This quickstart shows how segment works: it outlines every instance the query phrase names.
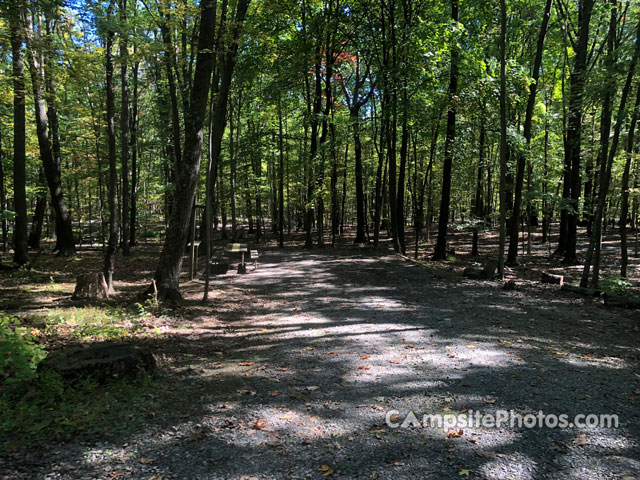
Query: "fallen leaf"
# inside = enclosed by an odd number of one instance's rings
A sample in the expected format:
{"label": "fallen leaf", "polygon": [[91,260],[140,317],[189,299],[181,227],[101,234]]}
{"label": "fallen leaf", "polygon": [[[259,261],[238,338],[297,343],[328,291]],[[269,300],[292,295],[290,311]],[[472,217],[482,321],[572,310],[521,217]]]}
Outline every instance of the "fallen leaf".
{"label": "fallen leaf", "polygon": [[306,390],[313,391],[315,391],[319,389],[321,387],[317,386],[308,386],[307,385]]}
{"label": "fallen leaf", "polygon": [[394,364],[399,364],[402,362],[395,360],[390,360],[389,363]]}
{"label": "fallen leaf", "polygon": [[364,359],[369,359],[370,357],[370,355],[364,355],[360,357],[361,359],[366,360]]}
{"label": "fallen leaf", "polygon": [[371,368],[371,366],[366,366],[362,365],[364,366],[360,366],[359,365],[358,370],[370,370]]}
{"label": "fallen leaf", "polygon": [[237,365],[242,366],[252,366],[255,364],[252,362],[241,362]]}
{"label": "fallen leaf", "polygon": [[577,446],[583,446],[588,444],[588,441],[585,434],[582,434],[580,435],[574,439],[572,443]]}
{"label": "fallen leaf", "polygon": [[200,431],[187,436],[183,439],[188,442],[189,442],[197,440],[205,436],[205,433],[202,431]]}
{"label": "fallen leaf", "polygon": [[313,350],[313,347],[309,346],[305,346],[307,347],[304,347],[304,350],[310,351]]}
{"label": "fallen leaf", "polygon": [[463,436],[464,432],[462,429],[458,429],[460,430],[449,430],[447,434],[447,437],[450,438],[457,438]]}
{"label": "fallen leaf", "polygon": [[323,465],[317,469],[319,470],[317,471],[323,472],[323,476],[326,477],[332,475],[334,472],[334,470],[330,467],[327,465]]}
{"label": "fallen leaf", "polygon": [[462,468],[464,469],[460,469],[458,473],[460,476],[464,476],[469,477],[471,471],[470,469],[466,469]]}
{"label": "fallen leaf", "polygon": [[279,396],[279,393],[277,392],[272,392],[271,395],[271,397],[275,397]]}
{"label": "fallen leaf", "polygon": [[266,426],[266,420],[262,418],[258,418],[253,424],[254,428],[261,430]]}
{"label": "fallen leaf", "polygon": [[150,464],[155,462],[156,460],[156,458],[152,458],[142,457],[138,461],[142,464]]}
{"label": "fallen leaf", "polygon": [[336,351],[329,351],[328,354],[332,355],[336,355],[339,353]]}

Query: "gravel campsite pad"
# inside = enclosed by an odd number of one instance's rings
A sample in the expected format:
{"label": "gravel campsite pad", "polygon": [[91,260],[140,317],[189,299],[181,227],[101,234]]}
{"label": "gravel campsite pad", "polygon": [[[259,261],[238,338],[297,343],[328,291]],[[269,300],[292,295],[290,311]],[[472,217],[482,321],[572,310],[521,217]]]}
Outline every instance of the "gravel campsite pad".
{"label": "gravel campsite pad", "polygon": [[[136,434],[108,439],[75,439],[43,452],[30,451],[18,457],[0,457],[0,478],[13,479],[286,479],[290,478],[435,479],[630,479],[640,476],[640,389],[638,313],[626,310],[606,309],[598,301],[569,295],[547,286],[530,283],[515,291],[502,291],[500,282],[452,281],[435,278],[427,268],[394,255],[365,256],[354,249],[342,252],[266,251],[257,270],[241,275],[231,272],[213,279],[211,303],[198,306],[199,292],[187,297],[184,322],[189,328],[153,345],[162,380],[169,383],[175,411],[158,413]],[[506,425],[495,428],[476,426],[448,430],[428,427],[391,428],[384,418],[400,424],[411,410],[421,420],[423,414],[491,413],[509,409],[522,416],[542,411],[547,414],[618,414],[619,428],[529,428]]]}

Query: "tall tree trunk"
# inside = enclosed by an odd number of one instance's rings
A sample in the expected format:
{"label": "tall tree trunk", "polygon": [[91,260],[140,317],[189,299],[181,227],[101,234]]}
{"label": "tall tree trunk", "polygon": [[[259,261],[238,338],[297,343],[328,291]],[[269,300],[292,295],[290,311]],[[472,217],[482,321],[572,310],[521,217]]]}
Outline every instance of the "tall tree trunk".
{"label": "tall tree trunk", "polygon": [[127,18],[127,0],[120,0],[119,8],[121,27],[120,39],[121,85],[121,108],[120,117],[121,139],[121,179],[122,185],[121,192],[122,198],[121,203],[122,215],[122,253],[126,256],[130,256],[130,242],[129,211],[130,207],[129,190],[129,111],[128,74],[128,47],[126,26]]}
{"label": "tall tree trunk", "polygon": [[[564,262],[568,264],[574,264],[577,260],[576,256],[577,226],[579,211],[579,201],[581,190],[580,174],[582,121],[584,93],[587,73],[587,62],[590,20],[594,4],[594,0],[581,0],[579,6],[580,10],[579,15],[578,40],[571,77],[567,139],[565,150],[566,164],[571,164],[570,186],[571,210],[567,215],[566,244],[564,250]],[[603,110],[607,108],[607,93],[604,99]]]}
{"label": "tall tree trunk", "polygon": [[[626,102],[629,95],[637,64],[640,58],[640,22],[638,22],[633,56],[630,62],[627,77],[621,93],[611,146],[604,154],[600,172],[600,186],[598,190],[598,201],[594,217],[593,230],[588,248],[581,280],[581,286],[587,286],[591,265],[593,261],[592,285],[596,289],[599,284],[600,256],[600,249],[602,229],[602,221],[604,213],[611,175],[611,171],[619,140],[621,130],[625,119],[626,109]],[[611,0],[611,15],[610,28],[612,28],[615,36],[617,19],[617,4],[616,0]],[[615,63],[613,47],[611,43],[609,54],[611,58],[608,62],[611,69]]]}
{"label": "tall tree trunk", "polygon": [[211,152],[212,165],[211,170],[213,175],[212,179],[214,186],[222,145],[222,140],[226,126],[228,99],[232,81],[232,77],[238,49],[238,43],[241,33],[244,20],[250,1],[251,0],[239,0],[236,9],[235,18],[229,34],[229,41],[221,55],[222,62],[220,66],[220,78],[219,89],[216,96],[212,127]]}
{"label": "tall tree trunk", "polygon": [[[480,121],[479,152],[479,156],[477,170],[476,188],[475,197],[474,208],[475,222],[484,221],[484,211],[483,198],[484,194],[483,190],[484,180],[486,128],[485,124],[484,105],[483,106]],[[472,246],[471,255],[478,256],[478,246],[479,228],[476,224],[473,229]]]}
{"label": "tall tree trunk", "polygon": [[28,264],[27,245],[27,213],[26,190],[26,169],[25,114],[25,87],[23,53],[23,36],[22,27],[19,19],[13,16],[19,13],[15,12],[10,19],[13,84],[14,93],[13,104],[13,138],[13,149],[14,153],[13,166],[14,207],[16,214],[14,228],[14,251],[13,262],[19,265]]}
{"label": "tall tree trunk", "polygon": [[363,243],[366,241],[365,234],[365,227],[366,219],[365,214],[363,178],[362,149],[360,134],[360,119],[359,110],[361,105],[357,102],[357,89],[354,93],[354,105],[350,109],[350,116],[353,133],[354,143],[354,172],[356,192],[356,236],[353,243]]}
{"label": "tall tree trunk", "polygon": [[[189,228],[189,220],[194,200],[200,165],[203,131],[214,60],[214,50],[216,13],[215,0],[202,0],[200,6],[201,16],[195,72],[191,92],[190,107],[185,116],[185,142],[181,168],[178,171],[177,186],[174,206],[172,210],[165,241],[155,274],[159,298],[181,298],[178,288],[184,249]],[[244,17],[250,0],[238,0],[236,19],[239,23],[236,27],[237,34],[232,40],[235,46],[228,50],[237,51],[237,42]],[[227,71],[228,83],[230,84],[232,71]],[[218,134],[222,138],[223,125]],[[215,142],[211,150],[217,150]],[[212,173],[216,166],[212,164]],[[224,102],[226,106],[226,96]]]}
{"label": "tall tree trunk", "polygon": [[500,110],[500,214],[499,237],[498,268],[500,277],[504,280],[504,254],[506,230],[506,214],[507,210],[506,199],[507,152],[507,131],[506,108],[506,43],[507,17],[506,0],[500,0],[500,21],[501,25],[500,38],[500,92],[499,96]]}
{"label": "tall tree trunk", "polygon": [[[236,178],[237,168],[236,147],[237,143],[234,136],[238,133],[234,130],[233,103],[231,100],[229,107],[230,108],[229,117],[229,147],[230,169],[230,201],[231,215],[232,241],[236,242],[237,236],[237,223],[236,200]],[[238,106],[238,117],[240,113],[240,106]],[[240,126],[240,118],[238,118],[238,127]]]}
{"label": "tall tree trunk", "polygon": [[278,127],[279,141],[278,145],[279,147],[279,181],[278,188],[279,210],[279,248],[284,248],[284,159],[283,136],[282,107],[281,109],[281,98],[278,97]]}
{"label": "tall tree trunk", "polygon": [[[139,61],[134,62],[132,74],[133,80],[133,98],[131,112],[131,120],[130,124],[131,134],[130,139],[131,161],[131,197],[130,224],[129,245],[132,247],[136,245],[137,200],[138,178],[138,166],[137,162],[138,156],[138,147],[137,143],[138,133],[138,81]],[[136,54],[136,47],[134,44],[134,54]]]}
{"label": "tall tree trunk", "polygon": [[626,152],[626,159],[623,173],[621,189],[620,238],[621,236],[621,277],[627,277],[628,256],[627,235],[627,229],[629,206],[629,183],[631,164],[634,154],[637,150],[634,143],[636,126],[640,112],[640,86],[638,86],[635,104],[628,132]]}
{"label": "tall tree trunk", "polygon": [[[27,45],[29,53],[29,61],[34,97],[34,105],[37,135],[40,153],[51,196],[51,201],[56,217],[57,250],[59,256],[75,256],[75,243],[70,216],[64,200],[59,166],[56,161],[50,140],[48,128],[47,110],[45,99],[45,76],[43,58],[35,44],[33,26],[29,12],[24,16]],[[54,124],[52,131],[56,132],[57,128]],[[57,141],[54,134],[54,143]]]}
{"label": "tall tree trunk", "polygon": [[531,142],[532,132],[532,124],[537,90],[538,82],[544,47],[544,43],[552,8],[553,0],[546,0],[546,4],[538,36],[536,51],[532,75],[532,81],[530,87],[525,115],[523,135],[526,143],[524,151],[517,151],[517,166],[514,202],[510,222],[510,237],[507,264],[513,265],[517,264],[518,244],[518,228],[520,221],[520,213],[522,202],[522,194],[525,168],[527,163],[528,151]]}
{"label": "tall tree trunk", "polygon": [[[106,92],[107,137],[109,164],[108,199],[109,217],[109,231],[107,248],[105,252],[104,271],[105,278],[109,291],[113,293],[113,276],[115,269],[115,258],[118,241],[118,221],[117,196],[117,165],[115,121],[115,95],[113,81],[114,64],[113,59],[113,53],[114,31],[110,25],[106,33],[105,54]],[[110,0],[107,14],[109,23],[113,21],[115,5],[115,0]]]}
{"label": "tall tree trunk", "polygon": [[0,214],[2,218],[1,222],[2,236],[2,251],[5,256],[8,252],[8,225],[5,213],[7,209],[7,202],[5,186],[4,154],[4,151],[2,147],[2,137],[0,131]]}
{"label": "tall tree trunk", "polygon": [[[449,103],[444,151],[444,156],[442,188],[437,241],[433,257],[435,261],[446,259],[447,235],[448,221],[450,204],[451,182],[451,178],[454,142],[455,140],[456,106],[455,97],[457,93],[458,77],[458,61],[459,53],[455,39],[451,41],[451,63],[450,80],[448,90]],[[458,0],[451,0],[451,15],[454,22],[458,22]]]}

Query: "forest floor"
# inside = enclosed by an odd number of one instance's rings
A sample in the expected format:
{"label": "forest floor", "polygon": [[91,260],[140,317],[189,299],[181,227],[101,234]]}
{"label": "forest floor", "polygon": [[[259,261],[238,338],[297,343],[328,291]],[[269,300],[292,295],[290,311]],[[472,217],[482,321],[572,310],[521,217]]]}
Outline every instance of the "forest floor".
{"label": "forest floor", "polygon": [[[49,350],[72,344],[122,339],[151,347],[160,368],[154,377],[105,384],[62,385],[44,377],[0,401],[0,479],[280,479],[284,478],[441,479],[640,479],[640,314],[636,311],[606,308],[601,301],[560,292],[557,286],[539,284],[529,261],[522,264],[517,291],[503,291],[501,281],[470,281],[458,275],[466,260],[460,258],[439,264],[410,262],[386,250],[346,246],[307,251],[296,246],[262,251],[259,268],[241,276],[232,271],[213,279],[209,303],[202,304],[202,279],[183,283],[184,302],[169,308],[136,303],[135,295],[150,278],[158,250],[155,246],[138,248],[130,259],[118,258],[117,297],[102,304],[76,304],[69,299],[76,273],[101,267],[101,252],[84,252],[76,259],[59,259],[42,254],[32,271],[17,271],[0,278],[0,309],[19,318]],[[411,410],[421,420],[423,414],[493,413],[512,410],[518,415],[545,414],[617,414],[619,428],[541,428],[476,426],[448,429],[427,427],[391,428],[384,419],[401,422]]]}

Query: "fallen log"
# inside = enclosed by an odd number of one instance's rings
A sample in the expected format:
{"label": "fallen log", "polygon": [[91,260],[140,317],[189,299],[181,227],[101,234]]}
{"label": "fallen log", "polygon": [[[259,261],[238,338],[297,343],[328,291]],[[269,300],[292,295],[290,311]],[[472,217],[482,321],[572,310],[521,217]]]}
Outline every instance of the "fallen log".
{"label": "fallen log", "polygon": [[541,280],[539,280],[543,283],[550,284],[557,284],[562,286],[564,282],[564,278],[562,275],[558,275],[552,274],[545,272],[541,272]]}
{"label": "fallen log", "polygon": [[463,270],[463,276],[468,278],[480,280],[493,280],[496,276],[498,265],[494,260],[489,260],[484,263],[482,268],[473,266],[472,267],[468,267]]}
{"label": "fallen log", "polygon": [[626,308],[640,308],[640,297],[628,296],[613,295],[605,293],[604,296],[604,302],[606,306]]}
{"label": "fallen log", "polygon": [[562,284],[561,289],[563,291],[569,292],[592,297],[597,297],[601,295],[601,291],[595,289],[583,287],[567,284]]}
{"label": "fallen log", "polygon": [[38,370],[49,369],[55,371],[63,377],[69,379],[83,377],[91,377],[99,381],[103,381],[109,378],[128,376],[134,378],[141,370],[150,373],[154,371],[156,367],[155,359],[149,349],[126,343],[104,343],[85,346],[72,347],[55,352],[50,355],[38,365]]}

